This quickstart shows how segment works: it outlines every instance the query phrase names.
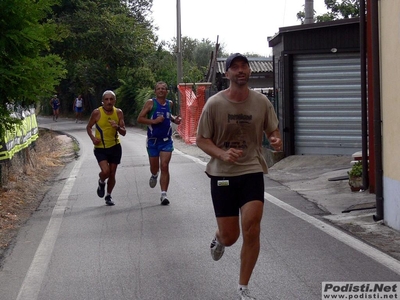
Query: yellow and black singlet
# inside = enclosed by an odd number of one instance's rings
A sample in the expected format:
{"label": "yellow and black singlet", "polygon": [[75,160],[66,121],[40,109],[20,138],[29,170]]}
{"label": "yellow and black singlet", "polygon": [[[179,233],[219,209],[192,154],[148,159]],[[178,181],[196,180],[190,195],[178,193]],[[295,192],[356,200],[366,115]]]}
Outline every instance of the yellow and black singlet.
{"label": "yellow and black singlet", "polygon": [[98,108],[100,112],[100,118],[97,122],[95,126],[95,137],[101,140],[102,142],[94,147],[97,148],[109,148],[116,145],[120,143],[118,133],[116,128],[113,128],[109,122],[110,120],[114,120],[119,125],[119,119],[117,114],[117,110],[114,106],[112,115],[107,115],[102,106]]}

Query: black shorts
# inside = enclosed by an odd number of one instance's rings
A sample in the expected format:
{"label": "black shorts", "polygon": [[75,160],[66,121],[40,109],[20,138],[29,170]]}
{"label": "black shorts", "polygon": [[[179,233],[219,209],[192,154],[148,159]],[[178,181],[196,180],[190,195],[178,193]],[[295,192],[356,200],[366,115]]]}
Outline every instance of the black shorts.
{"label": "black shorts", "polygon": [[121,159],[122,155],[122,148],[120,144],[115,145],[109,148],[94,148],[94,154],[98,162],[104,161],[105,159],[108,163],[119,164],[120,164]]}
{"label": "black shorts", "polygon": [[211,194],[216,217],[239,216],[239,209],[245,204],[253,200],[264,202],[264,177],[262,172],[258,173],[254,173],[237,176],[227,177],[221,177],[209,176],[211,179]]}

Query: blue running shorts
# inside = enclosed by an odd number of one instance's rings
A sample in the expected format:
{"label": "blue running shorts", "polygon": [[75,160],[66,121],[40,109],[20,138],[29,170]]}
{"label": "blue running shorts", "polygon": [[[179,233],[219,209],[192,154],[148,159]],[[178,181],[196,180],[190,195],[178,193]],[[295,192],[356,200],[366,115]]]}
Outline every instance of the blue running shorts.
{"label": "blue running shorts", "polygon": [[147,150],[149,157],[158,157],[160,154],[160,152],[171,152],[174,150],[172,138],[170,137],[168,138],[148,138],[146,144]]}

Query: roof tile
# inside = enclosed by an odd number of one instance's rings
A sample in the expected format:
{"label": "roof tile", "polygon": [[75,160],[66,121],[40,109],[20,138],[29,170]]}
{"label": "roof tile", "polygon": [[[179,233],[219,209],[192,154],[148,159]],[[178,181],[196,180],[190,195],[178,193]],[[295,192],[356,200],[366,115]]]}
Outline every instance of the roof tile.
{"label": "roof tile", "polygon": [[[271,58],[248,58],[249,62],[249,65],[252,72],[253,73],[273,72],[273,64]],[[217,64],[216,73],[221,73],[221,74],[225,73],[225,64],[226,58],[218,58],[217,60]]]}

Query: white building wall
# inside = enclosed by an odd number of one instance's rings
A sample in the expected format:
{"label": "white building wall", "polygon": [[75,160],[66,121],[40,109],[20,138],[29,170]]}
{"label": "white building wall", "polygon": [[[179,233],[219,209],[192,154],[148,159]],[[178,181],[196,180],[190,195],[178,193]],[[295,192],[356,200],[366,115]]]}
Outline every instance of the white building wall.
{"label": "white building wall", "polygon": [[395,229],[400,230],[400,0],[385,0],[380,2],[380,29],[381,77],[381,90],[382,110],[383,158],[383,176],[384,220],[387,225]]}

